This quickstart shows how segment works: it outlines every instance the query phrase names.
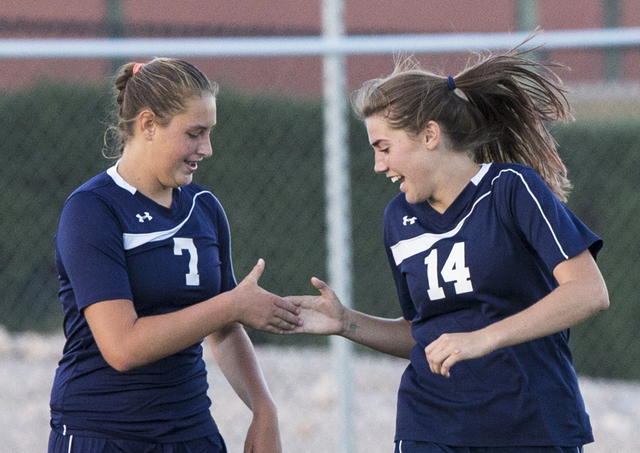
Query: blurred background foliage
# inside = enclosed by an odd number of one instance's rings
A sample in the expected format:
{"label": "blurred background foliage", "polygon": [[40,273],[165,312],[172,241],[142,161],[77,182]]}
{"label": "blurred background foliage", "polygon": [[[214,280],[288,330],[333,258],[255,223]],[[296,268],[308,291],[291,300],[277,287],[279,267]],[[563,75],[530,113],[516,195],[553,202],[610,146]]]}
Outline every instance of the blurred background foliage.
{"label": "blurred background foliage", "polygon": [[[316,292],[309,282],[311,275],[326,279],[323,169],[322,106],[320,101],[292,99],[280,96],[257,96],[222,90],[218,102],[218,124],[211,135],[215,155],[196,172],[195,181],[213,191],[224,206],[231,225],[234,266],[238,281],[242,279],[261,256],[268,264],[259,284],[281,295]],[[114,160],[105,158],[104,131],[110,123],[111,93],[108,87],[43,84],[25,91],[0,93],[0,145],[4,157],[0,172],[0,225],[4,240],[0,244],[0,285],[4,290],[0,302],[0,324],[11,331],[60,331],[62,322],[52,244],[60,211],[67,196],[83,182],[112,165]],[[583,376],[640,380],[640,343],[636,341],[640,323],[640,314],[636,302],[640,284],[640,243],[637,222],[640,205],[640,120],[614,119],[582,120],[553,128],[574,187],[568,206],[606,242],[598,261],[609,287],[612,308],[572,329],[571,341],[577,370]],[[352,117],[350,127],[354,263],[354,308],[379,316],[396,317],[400,312],[382,244],[382,215],[387,202],[397,193],[397,187],[373,172],[373,158],[363,125]],[[278,337],[251,331],[253,341],[292,345],[326,344],[326,339],[306,336]]]}

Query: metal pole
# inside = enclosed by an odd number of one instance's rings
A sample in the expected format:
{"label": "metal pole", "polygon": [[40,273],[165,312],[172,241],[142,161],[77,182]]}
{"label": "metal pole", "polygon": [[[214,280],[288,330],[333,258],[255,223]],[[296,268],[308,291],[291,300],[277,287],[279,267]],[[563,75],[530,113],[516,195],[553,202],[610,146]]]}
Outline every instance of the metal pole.
{"label": "metal pole", "polygon": [[[517,7],[516,14],[516,18],[518,30],[523,31],[528,31],[530,32],[536,29],[540,24],[538,4],[538,0],[518,0],[516,7]],[[540,61],[548,60],[548,54],[547,49],[539,49],[530,54],[530,58]]]}
{"label": "metal pole", "polygon": [[[351,219],[347,116],[347,94],[344,55],[334,52],[323,56],[324,136],[326,214],[327,230],[327,263],[329,282],[345,307],[351,307],[352,291],[352,264]],[[354,435],[352,419],[352,369],[351,365],[353,346],[349,341],[341,337],[331,337],[331,345],[338,388],[338,403],[340,430],[338,451],[344,453],[354,453]],[[344,8],[343,0],[323,0],[322,6],[323,20],[323,35],[325,39],[339,41],[344,35],[343,12]]]}
{"label": "metal pole", "polygon": [[521,30],[533,30],[539,25],[539,18],[537,0],[518,0],[517,5],[516,17],[518,29]]}
{"label": "metal pole", "polygon": [[[612,48],[604,51],[603,77],[610,82],[620,80],[621,71],[622,53],[619,48]],[[607,0],[603,2],[603,26],[606,28],[614,29],[620,26],[620,4],[619,0]]]}
{"label": "metal pole", "polygon": [[[106,29],[106,33],[109,38],[125,38],[123,19],[124,17],[124,8],[121,0],[105,0],[105,10],[106,14],[105,19]],[[110,62],[110,73],[115,74],[121,65],[125,64],[125,60],[121,58],[112,58]]]}

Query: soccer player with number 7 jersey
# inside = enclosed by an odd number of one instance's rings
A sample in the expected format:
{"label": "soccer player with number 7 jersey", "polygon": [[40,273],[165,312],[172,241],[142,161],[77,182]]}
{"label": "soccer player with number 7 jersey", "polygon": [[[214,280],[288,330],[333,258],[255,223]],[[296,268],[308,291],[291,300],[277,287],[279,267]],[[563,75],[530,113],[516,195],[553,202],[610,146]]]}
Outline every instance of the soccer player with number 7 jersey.
{"label": "soccer player with number 7 jersey", "polygon": [[200,162],[212,154],[210,134],[217,121],[216,108],[217,87],[190,63],[175,59],[157,58],[146,64],[132,62],[122,67],[116,81],[118,124],[113,127],[120,145],[118,161],[108,170],[96,176],[72,193],[63,207],[55,243],[66,343],[51,392],[51,429],[48,453],[97,452],[148,453],[227,452],[225,444],[211,413],[202,341],[206,338],[225,377],[254,414],[245,441],[246,452],[281,453],[276,407],[262,376],[252,345],[242,324],[276,334],[300,324],[297,306],[257,286],[265,265],[261,259],[247,278],[237,284],[233,273],[229,228],[223,208],[211,192],[191,182]]}
{"label": "soccer player with number 7 jersey", "polygon": [[342,306],[329,286],[315,277],[312,282],[322,295],[288,298],[302,308],[303,325],[289,331],[342,336],[382,352],[411,359],[401,379],[398,395],[395,446],[396,453],[577,453],[594,440],[568,346],[570,327],[609,307],[607,288],[594,259],[603,244],[564,204],[570,185],[546,123],[568,119],[569,108],[561,86],[550,65],[529,60],[519,47],[505,54],[484,56],[455,76],[441,77],[422,69],[412,58],[399,63],[389,77],[369,81],[353,97],[354,110],[364,121],[375,156],[375,171],[400,184],[400,193],[390,201],[384,215],[384,241],[403,316],[398,319],[377,318]]}

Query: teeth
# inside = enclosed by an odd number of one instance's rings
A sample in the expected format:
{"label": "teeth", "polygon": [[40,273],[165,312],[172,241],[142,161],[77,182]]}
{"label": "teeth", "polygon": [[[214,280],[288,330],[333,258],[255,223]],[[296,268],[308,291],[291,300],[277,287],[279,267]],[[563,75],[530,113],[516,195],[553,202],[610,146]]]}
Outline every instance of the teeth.
{"label": "teeth", "polygon": [[401,179],[401,177],[399,176],[394,176],[392,177],[391,178],[392,182],[394,183]]}

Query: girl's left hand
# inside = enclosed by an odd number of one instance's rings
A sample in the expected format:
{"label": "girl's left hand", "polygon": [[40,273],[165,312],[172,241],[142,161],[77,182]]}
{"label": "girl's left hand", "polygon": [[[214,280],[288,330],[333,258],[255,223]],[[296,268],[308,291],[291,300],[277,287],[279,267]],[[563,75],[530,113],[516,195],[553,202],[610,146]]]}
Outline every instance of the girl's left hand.
{"label": "girl's left hand", "polygon": [[450,370],[452,366],[461,361],[481,357],[489,353],[493,350],[489,345],[486,335],[481,331],[457,333],[443,334],[425,348],[426,357],[432,372],[446,377],[450,377]]}

